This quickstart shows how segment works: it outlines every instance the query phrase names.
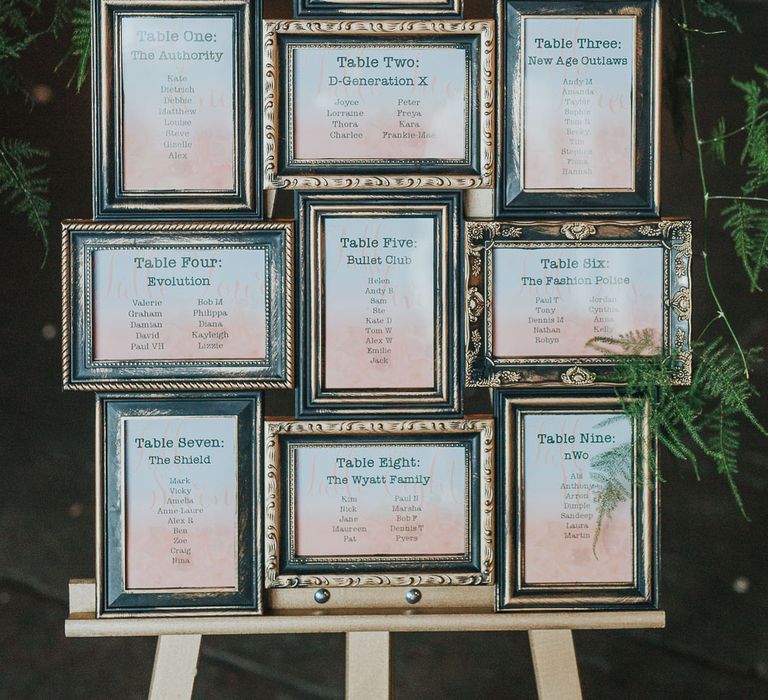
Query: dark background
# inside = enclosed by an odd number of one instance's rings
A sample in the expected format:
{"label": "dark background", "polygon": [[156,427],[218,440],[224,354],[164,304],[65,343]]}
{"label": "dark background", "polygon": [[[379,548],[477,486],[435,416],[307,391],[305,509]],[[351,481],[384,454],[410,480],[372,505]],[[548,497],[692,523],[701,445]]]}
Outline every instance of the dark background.
{"label": "dark background", "polygon": [[[142,698],[147,694],[155,639],[65,639],[67,580],[94,576],[94,400],[90,393],[61,393],[60,342],[59,220],[91,216],[90,96],[87,88],[79,95],[66,87],[70,67],[53,72],[66,45],[46,39],[39,43],[22,65],[24,82],[38,94],[38,104],[31,110],[17,98],[1,102],[0,134],[24,138],[50,151],[51,198],[50,257],[41,269],[42,246],[16,216],[2,216],[0,386],[0,698]],[[739,481],[751,522],[743,520],[722,478],[705,462],[702,482],[697,482],[689,466],[662,455],[661,603],[668,616],[667,630],[575,632],[576,647],[585,697],[722,698],[768,698],[768,593],[766,440],[746,429]],[[204,637],[195,692],[196,698],[338,698],[343,696],[344,646],[343,635]],[[393,634],[393,673],[396,698],[526,698],[536,696],[527,637],[522,633]],[[700,119],[707,134],[721,113],[733,129],[743,115],[742,101],[729,79],[752,79],[754,63],[768,66],[768,3],[759,0],[727,2],[740,14],[745,33],[695,38]],[[662,214],[693,217],[696,250],[700,252],[704,222],[696,158],[686,107],[673,97],[687,86],[673,72],[680,34],[670,19],[679,4],[664,1],[664,75],[661,137]],[[768,345],[764,295],[749,293],[746,277],[714,210],[707,221],[713,274],[728,313],[744,346]],[[714,315],[698,255],[694,261],[694,334]],[[712,191],[735,194],[743,174],[733,153],[728,168],[710,166]],[[465,17],[492,17],[491,1],[466,0]],[[290,17],[289,3],[266,0],[265,17]],[[289,396],[269,396],[266,412],[285,412]],[[281,192],[275,214],[290,215],[291,197]],[[468,408],[490,410],[484,394],[475,394]],[[767,401],[755,399],[755,412],[768,422]],[[752,377],[759,388],[766,387],[766,369],[758,369]],[[719,29],[693,12],[692,24]],[[681,107],[684,117],[676,129],[674,115]]]}

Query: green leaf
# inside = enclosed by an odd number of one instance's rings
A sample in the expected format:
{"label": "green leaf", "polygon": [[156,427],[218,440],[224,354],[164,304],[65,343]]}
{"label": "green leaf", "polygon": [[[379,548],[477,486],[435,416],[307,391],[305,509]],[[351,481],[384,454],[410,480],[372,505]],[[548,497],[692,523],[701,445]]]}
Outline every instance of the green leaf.
{"label": "green leaf", "polygon": [[707,142],[707,146],[709,154],[713,159],[724,165],[726,164],[726,153],[725,149],[726,131],[726,125],[724,117],[721,116],[713,130],[709,141]]}
{"label": "green leaf", "polygon": [[72,32],[68,49],[57,66],[56,70],[69,61],[74,60],[75,66],[67,86],[73,85],[79,93],[88,78],[90,66],[91,34],[90,10],[88,4],[80,0],[80,4],[73,9],[70,20]]}
{"label": "green leaf", "polygon": [[48,216],[50,205],[48,198],[48,178],[43,176],[48,156],[46,151],[32,147],[27,141],[2,138],[0,142],[0,199],[10,211],[25,218],[29,226],[40,237],[44,251],[43,265],[48,255]]}
{"label": "green leaf", "polygon": [[592,542],[592,550],[594,557],[598,559],[597,546],[605,521],[622,502],[626,501],[630,494],[633,457],[633,447],[629,442],[614,447],[593,457],[590,462],[590,484],[593,495],[593,500],[597,507],[597,521]]}
{"label": "green leaf", "polygon": [[719,0],[697,0],[696,6],[700,13],[707,17],[720,19],[726,22],[736,29],[739,32],[743,32],[737,15],[722,2]]}

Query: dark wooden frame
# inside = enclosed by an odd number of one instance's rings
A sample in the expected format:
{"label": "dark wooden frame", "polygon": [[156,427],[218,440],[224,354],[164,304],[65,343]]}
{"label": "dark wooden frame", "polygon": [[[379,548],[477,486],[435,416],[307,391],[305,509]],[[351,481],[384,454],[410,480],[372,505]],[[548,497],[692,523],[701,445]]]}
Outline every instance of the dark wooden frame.
{"label": "dark wooden frame", "polygon": [[[498,0],[497,17],[499,70],[498,75],[498,162],[496,188],[496,215],[500,218],[525,217],[566,217],[575,215],[616,217],[651,216],[658,214],[659,202],[659,69],[660,59],[659,38],[660,24],[658,0],[548,0],[544,2],[529,0]],[[522,140],[523,136],[522,109],[524,94],[522,71],[523,55],[521,45],[522,23],[526,17],[575,16],[635,16],[637,24],[635,99],[635,154],[635,189],[625,190],[574,189],[562,190],[524,190],[522,183]]]}
{"label": "dark wooden frame", "polygon": [[[462,199],[460,193],[452,192],[431,193],[385,192],[336,193],[302,192],[296,194],[296,221],[300,232],[302,265],[299,292],[301,296],[302,316],[299,332],[299,343],[301,350],[301,370],[296,403],[298,417],[370,415],[406,416],[411,415],[459,415],[462,410],[462,391],[463,361],[455,338],[462,336],[462,316],[456,302],[462,263],[460,229]],[[340,217],[369,217],[384,216],[411,217],[429,217],[435,220],[434,270],[435,288],[435,383],[432,389],[326,389],[323,383],[324,291],[322,257],[323,218]]]}
{"label": "dark wooden frame", "polygon": [[[261,63],[261,0],[228,0],[224,4],[212,0],[92,0],[93,26],[92,46],[93,136],[93,197],[95,218],[132,219],[213,219],[262,218],[261,142],[262,126],[261,95],[260,69]],[[119,19],[131,15],[232,17],[233,21],[233,81],[235,144],[234,155],[235,189],[230,192],[208,190],[125,192],[121,185],[122,162],[120,67],[119,44],[120,40]]]}
{"label": "dark wooden frame", "polygon": [[390,17],[394,16],[411,17],[425,17],[444,16],[461,17],[463,9],[463,0],[420,0],[420,2],[405,2],[401,0],[394,0],[390,2],[357,0],[356,2],[339,2],[335,0],[294,0],[294,17],[341,17],[345,16],[376,17]]}
{"label": "dark wooden frame", "polygon": [[[217,394],[192,394],[182,397],[172,394],[96,394],[96,473],[97,591],[99,616],[123,616],[144,613],[168,615],[262,613],[261,514],[256,504],[261,502],[262,429],[262,395],[257,393],[221,393]],[[238,423],[237,501],[238,505],[238,591],[190,590],[176,591],[168,589],[130,591],[125,588],[124,559],[125,555],[123,502],[125,466],[121,426],[123,420],[147,415],[177,417],[209,415],[236,416]]]}
{"label": "dark wooden frame", "polygon": [[[158,223],[154,224],[72,221],[63,223],[62,272],[62,312],[63,382],[66,389],[110,391],[133,390],[192,390],[278,388],[290,388],[293,382],[293,263],[293,228],[291,222],[188,223]],[[140,249],[177,248],[244,248],[265,250],[266,256],[267,351],[265,358],[250,360],[96,360],[93,356],[93,251],[126,248]]]}
{"label": "dark wooden frame", "polygon": [[521,415],[527,412],[567,413],[572,412],[619,414],[625,413],[621,401],[640,401],[640,399],[619,398],[607,391],[576,396],[553,392],[546,396],[525,392],[495,391],[494,405],[497,428],[497,460],[499,536],[498,547],[499,570],[497,593],[497,611],[529,609],[550,610],[607,610],[658,609],[658,486],[655,468],[658,448],[649,426],[651,406],[646,401],[638,417],[632,417],[634,446],[633,463],[633,581],[629,586],[625,583],[546,583],[526,584],[524,577],[525,555],[524,527],[525,491],[524,471],[522,465],[524,450]]}

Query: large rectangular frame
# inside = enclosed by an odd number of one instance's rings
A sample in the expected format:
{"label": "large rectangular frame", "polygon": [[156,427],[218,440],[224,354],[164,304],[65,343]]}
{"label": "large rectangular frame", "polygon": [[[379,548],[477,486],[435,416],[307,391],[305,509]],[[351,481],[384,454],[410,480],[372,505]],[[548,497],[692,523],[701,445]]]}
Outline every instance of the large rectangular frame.
{"label": "large rectangular frame", "polygon": [[[262,115],[255,105],[260,105],[261,87],[259,67],[261,63],[261,0],[92,0],[93,31],[92,44],[93,197],[95,218],[132,219],[175,219],[204,218],[212,220],[262,217],[261,167],[256,160],[261,153]],[[122,149],[121,108],[120,37],[115,25],[118,17],[123,15],[160,16],[178,16],[213,15],[233,18],[235,35],[233,43],[233,75],[235,135],[234,162],[236,188],[230,193],[201,190],[148,191],[135,194],[125,192],[121,185],[123,154]]]}
{"label": "large rectangular frame", "polygon": [[[261,547],[261,513],[257,506],[261,499],[262,395],[257,393],[221,393],[217,394],[190,394],[183,397],[172,394],[96,394],[96,560],[97,614],[101,617],[122,617],[145,613],[156,615],[185,615],[260,614],[263,610]],[[183,589],[125,590],[125,468],[123,434],[124,418],[147,416],[237,416],[238,456],[237,474],[238,532],[238,590]]]}
{"label": "large rectangular frame", "polygon": [[[462,408],[462,359],[455,338],[460,337],[462,319],[456,304],[462,259],[460,252],[461,193],[341,193],[303,192],[296,195],[296,219],[301,238],[303,262],[299,287],[303,306],[303,322],[300,327],[301,373],[297,396],[297,410],[300,417],[339,415],[394,415],[433,414],[458,415]],[[411,217],[427,215],[435,219],[437,232],[434,267],[435,281],[435,385],[431,391],[400,389],[327,389],[324,385],[324,310],[323,257],[320,242],[324,217]]]}
{"label": "large rectangular frame", "polygon": [[[346,598],[345,603],[353,607],[387,607],[393,605],[386,589],[393,587],[430,587],[432,601],[451,600],[449,588],[482,588],[494,583],[494,471],[493,462],[494,434],[493,421],[487,418],[468,417],[460,420],[356,421],[315,421],[269,420],[265,422],[265,583],[274,595],[284,589],[306,588],[359,589],[360,600]],[[416,444],[464,443],[472,455],[468,478],[468,550],[462,559],[434,556],[371,556],[302,558],[295,555],[294,527],[291,519],[294,499],[292,468],[288,447],[294,445],[339,443],[386,443]],[[314,602],[321,606],[327,601],[316,597]]]}
{"label": "large rectangular frame", "polygon": [[[449,20],[366,21],[362,20],[269,20],[264,22],[264,189],[333,188],[337,189],[376,188],[449,188],[462,189],[492,186],[494,151],[493,127],[494,109],[494,26],[492,21],[480,20],[457,21]],[[468,70],[470,98],[465,163],[459,165],[435,159],[407,160],[402,159],[351,161],[345,163],[290,162],[293,82],[287,59],[289,45],[331,44],[335,41],[348,44],[377,42],[390,47],[395,43],[433,45],[462,43],[470,48],[472,70]]]}
{"label": "large rectangular frame", "polygon": [[[71,221],[63,223],[62,258],[62,367],[64,388],[103,391],[140,390],[193,390],[275,388],[290,388],[293,383],[293,224],[286,221],[221,223],[125,223]],[[154,247],[238,248],[263,249],[267,255],[266,295],[267,351],[264,360],[140,360],[100,361],[93,358],[93,309],[94,297],[92,289],[93,253],[97,250],[140,248],[142,244]]]}
{"label": "large rectangular frame", "polygon": [[[565,217],[575,215],[616,217],[653,216],[659,212],[659,158],[660,24],[658,0],[548,0],[544,2],[528,0],[497,0],[497,19],[499,70],[497,181],[496,186],[496,215],[500,218],[532,216]],[[571,190],[524,190],[522,183],[523,114],[522,25],[525,17],[572,16],[623,16],[634,16],[637,22],[636,63],[636,82],[633,127],[635,134],[634,166],[635,170],[634,190],[575,189]]]}
{"label": "large rectangular frame", "polygon": [[625,413],[622,402],[642,400],[615,396],[608,393],[574,396],[554,396],[544,397],[506,390],[495,393],[495,411],[497,426],[498,461],[497,465],[499,522],[499,565],[497,599],[497,611],[528,609],[554,610],[596,609],[605,610],[634,609],[656,609],[658,605],[658,489],[655,469],[657,446],[650,430],[650,405],[646,402],[636,416],[632,416],[634,437],[632,509],[633,521],[633,581],[631,586],[622,583],[524,584],[525,549],[524,533],[525,486],[522,464],[524,448],[521,414],[528,412],[590,412]]}
{"label": "large rectangular frame", "polygon": [[614,355],[579,357],[498,358],[492,354],[493,320],[493,281],[492,258],[494,248],[502,248],[591,247],[606,248],[621,247],[634,248],[661,247],[664,253],[662,331],[662,356],[674,358],[675,365],[670,377],[672,384],[685,385],[691,382],[691,353],[690,349],[691,315],[690,265],[692,254],[691,221],[667,219],[658,222],[530,222],[466,221],[466,298],[466,385],[473,387],[500,387],[531,383],[545,383],[570,386],[612,382],[611,370],[622,359]]}

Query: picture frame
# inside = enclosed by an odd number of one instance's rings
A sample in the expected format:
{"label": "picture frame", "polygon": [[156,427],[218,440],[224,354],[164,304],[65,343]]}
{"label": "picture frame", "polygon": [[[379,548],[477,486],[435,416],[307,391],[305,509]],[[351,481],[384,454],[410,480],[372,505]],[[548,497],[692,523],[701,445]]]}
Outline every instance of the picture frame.
{"label": "picture frame", "polygon": [[99,617],[123,617],[144,614],[167,616],[194,615],[260,614],[262,610],[261,515],[255,504],[261,502],[262,395],[257,393],[236,392],[212,394],[96,394],[96,574]]}
{"label": "picture frame", "polygon": [[623,0],[619,3],[602,0],[498,0],[497,13],[499,70],[498,151],[496,210],[497,218],[590,216],[620,218],[658,215],[659,203],[660,18],[658,0]]}
{"label": "picture frame", "polygon": [[62,365],[64,389],[108,391],[191,390],[286,388],[293,386],[293,228],[291,222],[110,222],[68,221],[63,224],[62,267]]}
{"label": "picture frame", "polygon": [[491,593],[494,580],[493,469],[493,422],[489,418],[469,417],[455,420],[394,420],[318,421],[272,420],[265,421],[265,583],[273,608],[395,607],[492,606]]}
{"label": "picture frame", "polygon": [[462,408],[462,368],[460,351],[453,339],[460,336],[461,315],[456,303],[461,265],[460,240],[461,197],[459,192],[411,193],[406,191],[341,193],[303,192],[296,195],[296,219],[302,242],[301,292],[303,321],[300,325],[301,373],[297,395],[297,412],[300,417],[414,415],[460,415]]}
{"label": "picture frame", "polygon": [[262,218],[261,111],[254,106],[261,103],[261,0],[229,0],[224,4],[211,0],[180,2],[173,0],[93,0],[92,75],[93,105],[93,183],[94,217],[117,219],[213,219]]}
{"label": "picture frame", "polygon": [[[468,221],[465,226],[466,244],[466,386],[506,387],[529,384],[543,384],[568,387],[616,383],[615,366],[627,355],[670,358],[670,383],[680,385],[691,383],[691,279],[692,237],[690,220],[664,219],[660,221],[598,221],[542,222]],[[506,299],[515,296],[516,304],[495,304],[496,298]]]}
{"label": "picture frame", "polygon": [[401,16],[409,18],[419,17],[448,16],[461,17],[463,8],[463,0],[299,0],[294,0],[294,16],[298,18],[309,17],[337,17],[341,16],[372,17],[384,17]]}
{"label": "picture frame", "polygon": [[494,393],[498,438],[499,518],[499,577],[497,610],[599,610],[657,609],[658,602],[658,493],[655,467],[657,446],[649,428],[649,402],[604,392],[577,396],[541,395],[503,390]]}
{"label": "picture frame", "polygon": [[[494,22],[483,20],[410,20],[268,20],[264,22],[264,189],[445,188],[461,189],[492,186],[494,151],[493,139],[494,81]],[[379,89],[403,88],[394,93],[382,94]]]}

